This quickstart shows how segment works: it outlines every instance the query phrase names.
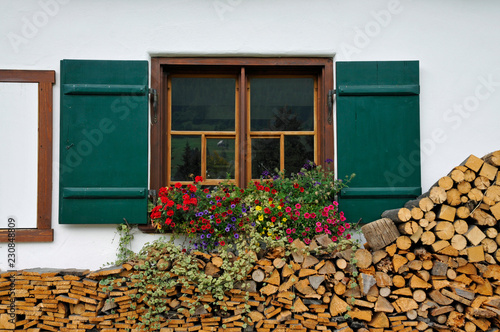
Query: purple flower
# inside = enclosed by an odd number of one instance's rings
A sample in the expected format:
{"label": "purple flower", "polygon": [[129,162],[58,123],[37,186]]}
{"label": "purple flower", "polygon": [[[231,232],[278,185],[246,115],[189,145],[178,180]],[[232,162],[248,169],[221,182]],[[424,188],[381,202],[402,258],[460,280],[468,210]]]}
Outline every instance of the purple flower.
{"label": "purple flower", "polygon": [[209,194],[206,195],[207,198],[211,198],[211,195]]}
{"label": "purple flower", "polygon": [[236,205],[235,204],[231,204],[230,206],[231,208],[235,208]]}
{"label": "purple flower", "polygon": [[204,238],[204,234],[201,234],[200,237],[200,239],[203,239]]}
{"label": "purple flower", "polygon": [[256,225],[255,222],[252,222],[251,225],[252,226],[254,227]]}
{"label": "purple flower", "polygon": [[228,228],[227,226],[225,229],[226,232],[229,232],[230,230],[229,226]]}
{"label": "purple flower", "polygon": [[245,213],[248,211],[244,208],[242,208],[242,212]]}
{"label": "purple flower", "polygon": [[239,237],[240,236],[236,233],[235,232],[234,236],[237,240]]}
{"label": "purple flower", "polygon": [[327,163],[332,163],[333,161],[333,160],[329,158],[324,161]]}
{"label": "purple flower", "polygon": [[232,217],[231,219],[234,223],[236,221],[236,217]]}
{"label": "purple flower", "polygon": [[207,234],[206,239],[207,237],[207,239],[211,237],[211,234]]}

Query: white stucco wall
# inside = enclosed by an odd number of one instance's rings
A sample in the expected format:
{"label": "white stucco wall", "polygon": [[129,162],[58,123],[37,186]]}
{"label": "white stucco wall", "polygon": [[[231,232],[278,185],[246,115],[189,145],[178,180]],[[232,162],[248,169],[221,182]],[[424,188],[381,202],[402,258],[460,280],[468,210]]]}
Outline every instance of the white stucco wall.
{"label": "white stucco wall", "polygon": [[[115,225],[58,225],[57,209],[59,125],[59,60],[64,59],[149,59],[154,55],[295,56],[335,56],[335,60],[420,60],[421,92],[422,186],[424,190],[470,154],[480,156],[500,148],[500,40],[499,27],[500,2],[493,0],[472,1],[468,0],[326,0],[322,1],[286,0],[172,0],[165,1],[102,0],[0,0],[0,69],[56,70],[56,84],[54,88],[54,162],[52,207],[54,235],[54,243],[18,243],[16,250],[17,260],[16,269],[36,267],[54,267],[97,268],[114,259],[118,240],[112,241],[115,235]],[[2,179],[0,186],[2,193],[20,185],[13,175]],[[5,244],[0,244],[0,270],[7,270],[7,250]],[[137,234],[133,247],[138,250],[143,242],[152,240],[154,236]],[[32,201],[36,196],[36,191],[26,187],[25,194]],[[1,201],[1,215],[9,215],[9,205]],[[9,139],[4,132],[0,132],[0,145]],[[25,120],[32,125],[37,123],[34,115]],[[0,172],[6,172],[2,155]],[[7,221],[3,216],[0,227],[6,227]],[[18,141],[19,147],[28,142]]]}

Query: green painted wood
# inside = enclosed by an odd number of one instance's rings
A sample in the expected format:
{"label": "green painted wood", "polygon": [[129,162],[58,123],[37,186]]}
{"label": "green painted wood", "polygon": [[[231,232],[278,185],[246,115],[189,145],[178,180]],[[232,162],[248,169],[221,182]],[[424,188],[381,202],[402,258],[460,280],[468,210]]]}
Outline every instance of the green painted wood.
{"label": "green painted wood", "polygon": [[147,91],[147,86],[141,85],[116,85],[94,84],[64,84],[62,87],[63,93],[67,95],[91,95],[95,94],[110,95],[125,95],[129,94],[144,95]]}
{"label": "green painted wood", "polygon": [[367,85],[362,86],[338,86],[338,96],[361,95],[418,95],[420,91],[419,85],[383,85],[379,86]]}
{"label": "green painted wood", "polygon": [[337,62],[336,67],[337,91],[337,155],[338,177],[342,178],[353,173],[357,175],[340,197],[340,206],[349,221],[356,222],[361,218],[365,223],[378,219],[384,210],[401,207],[408,200],[417,197],[421,192],[419,105],[419,61],[385,61],[383,62]]}
{"label": "green painted wood", "polygon": [[148,192],[146,188],[126,188],[122,187],[120,188],[67,188],[67,187],[63,189],[63,198],[142,198],[146,197]]}
{"label": "green painted wood", "polygon": [[64,224],[110,224],[123,223],[124,219],[130,223],[147,224],[148,152],[148,61],[61,60],[61,87],[60,179],[59,188],[59,223]]}
{"label": "green painted wood", "polygon": [[357,188],[343,188],[341,191],[341,195],[344,197],[382,197],[380,196],[390,197],[394,196],[399,197],[407,196],[408,197],[415,197],[421,193],[421,187],[364,187],[366,188],[361,187]]}

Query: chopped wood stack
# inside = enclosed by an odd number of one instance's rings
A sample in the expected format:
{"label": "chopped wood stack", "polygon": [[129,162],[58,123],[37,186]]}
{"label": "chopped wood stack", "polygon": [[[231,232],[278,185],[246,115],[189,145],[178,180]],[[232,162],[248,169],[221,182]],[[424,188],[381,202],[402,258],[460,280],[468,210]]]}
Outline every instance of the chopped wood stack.
{"label": "chopped wood stack", "polygon": [[378,289],[375,311],[377,315],[384,313],[388,316],[376,328],[404,329],[407,325],[397,325],[391,320],[393,313],[403,317],[403,321],[413,321],[412,329],[423,330],[430,328],[440,331],[485,331],[500,325],[500,239],[498,222],[500,218],[500,150],[480,159],[472,155],[436,183],[429,191],[415,200],[409,201],[403,208],[385,211],[380,219],[362,228],[373,256],[373,264],[368,271],[362,271],[362,280],[376,285]]}
{"label": "chopped wood stack", "polygon": [[[167,310],[160,323],[160,332],[189,331],[287,331],[317,331],[366,332],[497,331],[500,324],[500,254],[497,247],[500,243],[499,226],[500,150],[481,159],[472,156],[432,187],[430,191],[399,209],[384,212],[384,218],[362,227],[368,242],[366,249],[327,252],[326,248],[333,242],[325,235],[319,236],[308,245],[314,254],[306,254],[304,242],[295,241],[290,255],[286,256],[283,247],[268,251],[248,271],[245,283],[227,292],[217,306],[212,295],[202,295],[196,285],[172,273],[170,277],[178,281],[177,286],[165,290],[164,304]],[[93,272],[68,270],[27,270],[0,274],[0,331],[101,331],[106,332],[141,331],[138,324],[146,319],[148,308],[146,296],[134,297],[139,292],[138,281],[133,276],[140,273],[144,262],[132,262],[118,266]],[[193,261],[209,275],[216,277],[222,273],[222,260],[218,255],[192,252]],[[117,277],[113,290],[109,292],[99,281],[110,276]],[[164,262],[157,262],[163,272],[170,270],[172,266],[165,256]],[[10,321],[9,310],[13,299],[15,304],[15,321]],[[180,308],[191,308],[198,298],[200,303],[193,314]]]}

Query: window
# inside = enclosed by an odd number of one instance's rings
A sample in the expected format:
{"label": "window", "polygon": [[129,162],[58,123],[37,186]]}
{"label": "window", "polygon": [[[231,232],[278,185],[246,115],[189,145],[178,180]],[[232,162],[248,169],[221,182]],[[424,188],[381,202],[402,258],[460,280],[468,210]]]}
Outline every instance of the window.
{"label": "window", "polygon": [[[321,165],[328,159],[334,159],[333,112],[329,102],[333,88],[333,58],[152,58],[150,63],[144,60],[61,60],[61,110],[59,192],[59,224],[114,224],[118,223],[147,224],[147,209],[148,189],[156,190],[177,181],[190,181],[189,175],[204,175],[206,185],[228,177],[242,188],[253,178],[258,178],[262,171],[278,168],[293,172],[308,158]],[[337,62],[336,75],[337,172],[339,179],[356,172],[356,177],[341,194],[342,208],[349,219],[370,221],[386,209],[395,208],[420,192],[419,140],[419,61],[377,61],[373,62]],[[150,80],[153,90],[148,94]],[[148,138],[151,151],[148,158]],[[409,162],[412,172],[408,173]]]}
{"label": "window", "polygon": [[[15,237],[15,242],[49,242],[53,241],[53,231],[51,227],[52,179],[52,86],[55,82],[55,71],[20,70],[0,70],[0,82],[38,84],[38,106],[37,110],[38,120],[38,159],[37,184],[32,185],[37,194],[36,219],[36,228],[16,228]],[[8,242],[8,229],[0,229],[0,242]],[[30,191],[27,195],[34,195]],[[25,188],[28,192],[31,188]],[[22,200],[22,196],[17,198]]]}
{"label": "window", "polygon": [[320,58],[288,58],[284,59],[264,58],[152,58],[152,87],[158,91],[159,96],[157,116],[159,121],[152,126],[151,147],[151,188],[157,188],[176,182],[191,182],[194,175],[202,175],[206,185],[214,184],[224,179],[230,179],[243,188],[250,179],[258,179],[263,172],[267,171],[271,173],[276,169],[284,170],[288,173],[297,172],[308,159],[319,164],[328,158],[333,159],[333,130],[326,97],[333,84],[332,59]]}

